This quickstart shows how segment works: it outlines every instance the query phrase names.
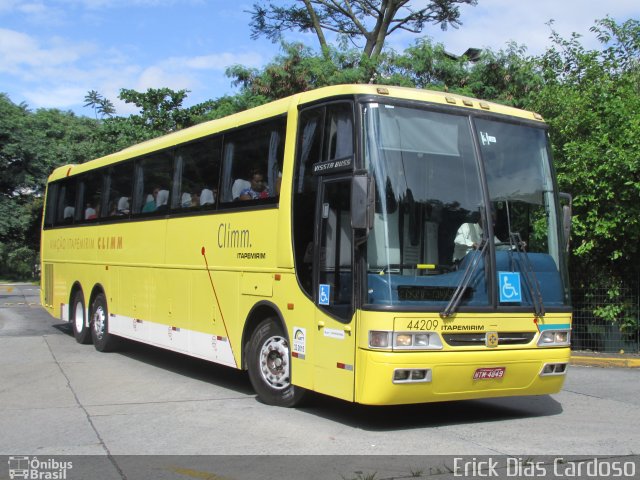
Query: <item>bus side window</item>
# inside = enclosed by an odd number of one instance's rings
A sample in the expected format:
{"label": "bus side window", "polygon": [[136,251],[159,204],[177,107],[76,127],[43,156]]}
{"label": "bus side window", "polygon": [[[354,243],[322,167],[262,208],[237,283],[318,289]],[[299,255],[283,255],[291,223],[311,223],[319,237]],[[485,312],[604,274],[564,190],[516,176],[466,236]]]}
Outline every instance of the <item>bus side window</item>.
{"label": "bus side window", "polygon": [[80,210],[80,221],[87,222],[92,222],[99,218],[102,207],[103,175],[101,171],[97,170],[82,174],[79,184],[78,203]]}
{"label": "bus side window", "polygon": [[343,159],[353,155],[353,119],[352,106],[349,104],[339,104],[331,107],[330,114],[327,118],[327,137],[326,142],[327,144],[325,161]]}
{"label": "bus side window", "polygon": [[46,196],[46,201],[44,217],[44,227],[52,227],[55,223],[55,209],[57,201],[58,188],[59,184],[57,183],[53,183],[48,185]]}
{"label": "bus side window", "polygon": [[210,209],[216,207],[221,151],[221,137],[205,139],[177,148],[175,152],[175,166],[174,189],[172,195],[172,209],[182,210],[199,208]]}
{"label": "bus side window", "polygon": [[142,159],[136,162],[132,214],[144,214],[165,213],[168,211],[171,200],[171,195],[173,172],[173,155],[169,152],[157,152]]}
{"label": "bus side window", "polygon": [[105,191],[107,195],[105,202],[107,208],[102,213],[102,217],[120,217],[129,215],[131,207],[132,186],[133,172],[133,161],[127,161],[113,166],[109,168],[109,172],[105,181]]}
{"label": "bus side window", "polygon": [[73,224],[76,216],[76,177],[69,177],[59,183],[56,213],[55,218],[55,225],[66,225]]}
{"label": "bus side window", "polygon": [[221,186],[221,203],[227,203],[248,200],[254,203],[270,203],[278,197],[282,167],[284,147],[285,118],[281,117],[264,123],[243,128],[225,137]]}

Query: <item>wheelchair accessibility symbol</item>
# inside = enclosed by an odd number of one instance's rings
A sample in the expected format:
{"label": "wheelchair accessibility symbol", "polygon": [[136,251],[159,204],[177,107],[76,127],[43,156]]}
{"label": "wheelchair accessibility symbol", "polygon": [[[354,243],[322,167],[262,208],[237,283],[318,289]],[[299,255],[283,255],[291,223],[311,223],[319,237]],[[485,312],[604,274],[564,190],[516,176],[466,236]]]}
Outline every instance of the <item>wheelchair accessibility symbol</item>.
{"label": "wheelchair accessibility symbol", "polygon": [[500,293],[500,303],[518,302],[522,302],[521,287],[520,274],[516,272],[498,272]]}
{"label": "wheelchair accessibility symbol", "polygon": [[330,303],[330,285],[326,284],[320,284],[319,287],[319,305],[329,305]]}

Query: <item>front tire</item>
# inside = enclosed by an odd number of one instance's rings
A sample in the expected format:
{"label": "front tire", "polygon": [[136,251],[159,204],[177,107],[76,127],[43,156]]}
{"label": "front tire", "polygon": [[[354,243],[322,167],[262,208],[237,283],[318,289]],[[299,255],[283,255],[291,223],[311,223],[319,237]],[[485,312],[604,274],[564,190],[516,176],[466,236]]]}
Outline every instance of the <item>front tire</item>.
{"label": "front tire", "polygon": [[87,325],[85,304],[83,292],[79,290],[74,294],[70,312],[71,321],[74,335],[77,342],[81,344],[88,344],[92,342],[91,330],[89,326]]}
{"label": "front tire", "polygon": [[284,407],[292,407],[298,405],[304,397],[305,389],[291,384],[291,359],[289,343],[281,328],[274,319],[269,318],[261,322],[252,334],[247,347],[247,362],[249,377],[253,387],[261,400],[266,404]]}
{"label": "front tire", "polygon": [[96,351],[105,352],[114,351],[119,345],[120,339],[109,332],[108,323],[109,316],[106,298],[103,293],[99,293],[95,298],[91,306],[91,333]]}

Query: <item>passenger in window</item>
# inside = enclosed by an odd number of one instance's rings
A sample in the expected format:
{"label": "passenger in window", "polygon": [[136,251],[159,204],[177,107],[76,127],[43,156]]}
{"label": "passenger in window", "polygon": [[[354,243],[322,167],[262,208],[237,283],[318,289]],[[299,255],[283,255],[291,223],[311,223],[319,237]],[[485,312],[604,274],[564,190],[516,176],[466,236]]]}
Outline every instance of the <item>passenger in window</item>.
{"label": "passenger in window", "polygon": [[148,194],[146,198],[145,203],[142,208],[141,212],[144,213],[152,212],[156,210],[156,205],[155,198],[157,195],[158,189],[154,189],[154,191],[152,194]]}
{"label": "passenger in window", "polygon": [[109,204],[108,213],[109,211],[109,216],[113,216],[117,215],[117,203],[114,201],[110,201]]}
{"label": "passenger in window", "polygon": [[84,214],[84,218],[88,220],[97,218],[97,213],[96,209],[93,208],[91,203],[89,201],[86,205],[85,213]]}
{"label": "passenger in window", "polygon": [[159,189],[155,198],[156,204],[156,211],[165,211],[168,209],[169,191],[165,189]]}
{"label": "passenger in window", "polygon": [[201,192],[199,199],[199,203],[201,206],[212,205],[216,202],[216,189],[211,189],[204,187]]}
{"label": "passenger in window", "polygon": [[73,221],[74,214],[76,209],[72,206],[65,206],[63,213],[63,215],[64,221],[69,222]]}
{"label": "passenger in window", "polygon": [[187,192],[183,192],[181,198],[181,202],[180,204],[182,208],[189,208],[193,206],[193,198],[192,194]]}
{"label": "passenger in window", "polygon": [[236,179],[232,186],[232,200],[235,201],[239,200],[242,193],[244,191],[251,188],[251,182],[247,180],[243,179]]}
{"label": "passenger in window", "polygon": [[252,172],[250,183],[250,187],[243,190],[240,194],[239,199],[242,200],[253,200],[264,199],[269,198],[270,194],[269,189],[262,172],[256,170]]}
{"label": "passenger in window", "polygon": [[[482,216],[475,212],[470,222],[464,223],[458,228],[454,242],[454,248],[453,259],[454,263],[460,262],[470,251],[479,249],[482,245],[483,239],[483,220]],[[498,249],[504,249],[499,239],[494,235],[494,243],[499,245]],[[495,213],[492,209],[492,221],[495,226]]]}
{"label": "passenger in window", "polygon": [[130,212],[130,208],[129,197],[123,196],[118,200],[117,210],[117,214],[120,215],[128,215]]}

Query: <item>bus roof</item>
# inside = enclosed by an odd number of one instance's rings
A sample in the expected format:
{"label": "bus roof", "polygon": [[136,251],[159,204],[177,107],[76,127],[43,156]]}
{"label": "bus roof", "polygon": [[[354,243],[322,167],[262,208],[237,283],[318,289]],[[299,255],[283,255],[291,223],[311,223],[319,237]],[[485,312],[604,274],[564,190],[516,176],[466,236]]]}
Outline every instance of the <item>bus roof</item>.
{"label": "bus roof", "polygon": [[330,86],[301,93],[219,119],[208,121],[131,146],[122,150],[85,163],[64,165],[55,169],[49,177],[51,181],[75,174],[167,148],[205,136],[235,128],[243,125],[286,113],[291,107],[342,96],[369,95],[461,107],[542,122],[542,118],[539,114],[490,102],[445,92],[394,86],[353,84]]}

